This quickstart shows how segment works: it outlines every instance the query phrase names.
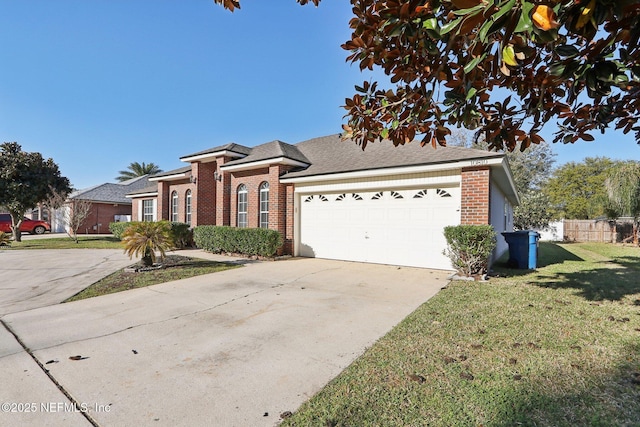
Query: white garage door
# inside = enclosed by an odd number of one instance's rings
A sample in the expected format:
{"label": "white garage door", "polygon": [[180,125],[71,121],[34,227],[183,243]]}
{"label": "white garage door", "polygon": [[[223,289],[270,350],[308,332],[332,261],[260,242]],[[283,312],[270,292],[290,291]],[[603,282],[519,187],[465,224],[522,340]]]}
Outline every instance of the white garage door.
{"label": "white garage door", "polygon": [[302,194],[300,201],[300,237],[299,252],[302,256],[443,269],[451,269],[450,261],[442,252],[446,245],[442,229],[448,225],[458,225],[460,221],[460,187],[442,188],[408,189],[346,193]]}

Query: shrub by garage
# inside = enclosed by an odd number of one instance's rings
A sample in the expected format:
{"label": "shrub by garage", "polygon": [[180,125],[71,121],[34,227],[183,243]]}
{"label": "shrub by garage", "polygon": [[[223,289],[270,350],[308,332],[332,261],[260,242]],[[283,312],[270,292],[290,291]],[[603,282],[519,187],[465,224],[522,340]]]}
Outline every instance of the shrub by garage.
{"label": "shrub by garage", "polygon": [[240,228],[225,226],[215,226],[205,225],[194,228],[194,242],[197,247],[213,253],[236,253],[250,256],[254,255],[266,257],[270,257],[275,256],[283,244],[283,239],[279,232],[274,230],[258,228]]}
{"label": "shrub by garage", "polygon": [[443,253],[450,258],[453,268],[460,274],[467,277],[478,277],[484,275],[488,270],[489,259],[496,245],[496,234],[492,226],[488,225],[460,225],[456,226],[449,226],[444,228],[444,234],[448,247]]}

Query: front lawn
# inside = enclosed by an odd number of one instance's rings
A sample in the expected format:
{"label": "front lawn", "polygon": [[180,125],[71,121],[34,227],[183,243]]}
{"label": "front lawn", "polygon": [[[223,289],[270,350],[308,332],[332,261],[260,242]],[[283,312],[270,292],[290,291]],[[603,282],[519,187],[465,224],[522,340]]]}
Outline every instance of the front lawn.
{"label": "front lawn", "polygon": [[233,268],[237,268],[239,265],[189,257],[176,255],[168,255],[163,262],[164,268],[147,271],[135,272],[127,272],[120,270],[104,278],[63,302],[75,301],[108,294],[187,278],[200,275],[213,273]]}
{"label": "front lawn", "polygon": [[78,243],[66,235],[62,235],[62,237],[49,237],[38,239],[24,239],[20,242],[11,241],[10,247],[2,247],[1,250],[28,249],[123,249],[120,239],[111,236],[91,235],[79,236]]}
{"label": "front lawn", "polygon": [[538,271],[529,272],[496,268],[502,276],[485,283],[453,282],[403,321],[282,424],[292,426],[609,426],[639,425],[640,411],[640,249],[603,244],[581,244],[561,245],[541,243]]}

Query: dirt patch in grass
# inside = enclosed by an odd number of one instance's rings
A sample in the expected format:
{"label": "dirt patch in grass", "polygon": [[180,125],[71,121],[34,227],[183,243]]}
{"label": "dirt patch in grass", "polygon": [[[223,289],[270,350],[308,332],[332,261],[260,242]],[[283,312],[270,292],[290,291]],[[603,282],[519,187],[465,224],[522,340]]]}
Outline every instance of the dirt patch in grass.
{"label": "dirt patch in grass", "polygon": [[[74,301],[108,294],[187,278],[200,275],[213,273],[239,267],[239,265],[231,263],[225,263],[176,255],[169,255],[164,260],[162,268],[137,272],[127,272],[120,270],[104,278],[63,302]],[[141,267],[140,263],[135,263],[130,268]]]}

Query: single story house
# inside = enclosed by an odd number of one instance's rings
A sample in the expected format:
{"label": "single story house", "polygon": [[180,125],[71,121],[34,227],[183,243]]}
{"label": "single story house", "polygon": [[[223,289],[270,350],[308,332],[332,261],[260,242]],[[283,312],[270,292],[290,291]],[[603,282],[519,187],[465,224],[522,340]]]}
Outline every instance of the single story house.
{"label": "single story house", "polygon": [[505,154],[458,147],[421,147],[417,141],[397,148],[387,141],[369,144],[364,151],[352,141],[342,141],[338,134],[291,144],[276,140],[252,148],[233,143],[219,146],[180,157],[188,166],[149,177],[150,186],[127,195],[133,202],[133,220],[167,220],[185,222],[193,226],[209,224],[239,227],[263,227],[280,231],[284,240],[284,252],[291,255],[451,270],[450,260],[442,253],[447,246],[442,232],[445,226],[463,224],[491,224],[498,234],[498,246],[493,258],[502,254],[508,247],[499,232],[513,230],[513,207],[518,204],[518,197]]}
{"label": "single story house", "polygon": [[[122,222],[131,221],[132,209],[132,200],[126,197],[127,194],[149,186],[149,175],[145,175],[116,183],[105,183],[73,192],[68,197],[69,202],[82,200],[91,203],[89,213],[78,229],[78,234],[99,234],[110,233],[108,226],[112,222]],[[62,224],[62,229],[57,231],[64,232],[68,222],[64,218],[69,218],[70,212],[73,207],[73,203],[69,203],[55,212],[53,220],[57,224]]]}

